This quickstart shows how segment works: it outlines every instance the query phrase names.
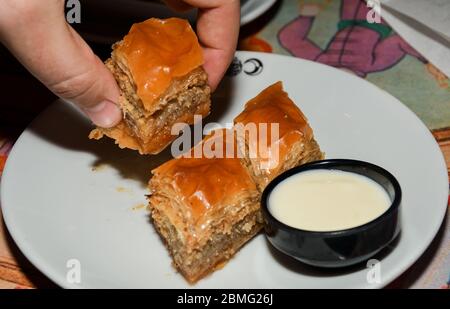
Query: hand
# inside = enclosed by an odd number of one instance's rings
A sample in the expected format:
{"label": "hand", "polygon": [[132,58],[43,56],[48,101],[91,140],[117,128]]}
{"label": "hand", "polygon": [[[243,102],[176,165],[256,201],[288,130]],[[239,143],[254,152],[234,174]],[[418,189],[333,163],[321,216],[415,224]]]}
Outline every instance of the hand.
{"label": "hand", "polygon": [[65,20],[64,8],[65,0],[1,0],[0,5],[0,40],[32,74],[58,96],[79,106],[95,124],[101,127],[111,127],[120,121],[122,117],[121,112],[115,103],[119,100],[119,89],[112,75],[89,47]]}
{"label": "hand", "polygon": [[199,8],[197,24],[197,34],[204,49],[204,54],[205,62],[204,67],[209,77],[209,82],[213,91],[215,89],[223,77],[234,56],[236,48],[240,25],[240,1],[236,0],[166,0],[167,5],[177,11],[185,11],[194,8]]}

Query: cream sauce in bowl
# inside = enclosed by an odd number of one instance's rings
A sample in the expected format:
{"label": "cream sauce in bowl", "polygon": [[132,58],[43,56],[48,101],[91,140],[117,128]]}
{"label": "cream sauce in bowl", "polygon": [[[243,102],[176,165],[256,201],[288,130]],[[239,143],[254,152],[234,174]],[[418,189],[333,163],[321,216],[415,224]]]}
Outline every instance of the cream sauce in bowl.
{"label": "cream sauce in bowl", "polygon": [[390,206],[392,202],[386,190],[376,182],[368,177],[355,173],[338,170],[316,169],[295,174],[278,183],[270,194],[268,201],[268,209],[275,218],[286,225],[302,230],[319,232],[343,230],[363,225],[381,216]]}

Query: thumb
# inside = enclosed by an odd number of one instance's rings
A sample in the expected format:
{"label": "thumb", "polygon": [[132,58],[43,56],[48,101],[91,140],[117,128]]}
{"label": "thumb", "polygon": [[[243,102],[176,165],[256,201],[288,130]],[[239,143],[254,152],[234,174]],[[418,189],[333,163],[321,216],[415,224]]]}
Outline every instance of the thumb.
{"label": "thumb", "polygon": [[121,120],[122,116],[121,112],[116,103],[119,97],[119,90],[115,80],[111,73],[102,62],[91,50],[87,45],[71,27],[67,26],[70,38],[74,42],[74,47],[77,52],[72,59],[67,61],[58,68],[61,72],[64,70],[66,74],[61,74],[59,78],[51,80],[47,85],[58,96],[79,106],[82,111],[98,126],[107,128],[115,125]]}
{"label": "thumb", "polygon": [[[28,7],[22,10],[20,6],[12,9],[11,19],[0,23],[2,41],[31,73],[49,88],[53,92],[62,99],[75,103],[97,125],[101,127],[111,127],[118,123],[122,117],[121,112],[115,103],[119,100],[119,89],[111,73],[83,40],[66,22],[64,16],[64,1],[53,2],[53,5],[43,5],[38,1],[28,1]],[[21,18],[13,18],[17,14]]]}

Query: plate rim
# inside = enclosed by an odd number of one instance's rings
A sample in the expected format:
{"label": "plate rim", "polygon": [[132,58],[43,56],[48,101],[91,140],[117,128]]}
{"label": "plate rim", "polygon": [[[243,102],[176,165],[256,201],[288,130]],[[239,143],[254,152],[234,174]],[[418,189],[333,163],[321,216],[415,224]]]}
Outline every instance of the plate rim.
{"label": "plate rim", "polygon": [[241,26],[247,25],[249,23],[255,20],[269,10],[278,0],[267,0],[263,2],[259,0],[250,0],[244,4],[241,8],[241,13],[243,8],[247,5],[254,3],[258,3],[262,4],[257,8],[259,9],[250,12],[244,16],[241,16]]}
{"label": "plate rim", "polygon": [[[431,231],[431,238],[426,241],[427,245],[423,246],[414,257],[410,257],[401,267],[397,267],[396,270],[384,275],[383,282],[367,286],[362,286],[358,288],[383,288],[400,276],[418,260],[429,247],[432,242],[435,238],[441,226],[447,212],[447,202],[449,194],[449,186],[447,174],[447,168],[443,154],[438,144],[434,138],[431,132],[417,115],[398,99],[383,89],[365,79],[362,79],[349,73],[327,65],[304,59],[283,55],[259,52],[238,51],[234,54],[237,57],[246,55],[256,57],[283,58],[287,61],[292,61],[307,62],[311,64],[320,66],[326,70],[337,70],[341,73],[348,74],[348,78],[353,78],[379,90],[390,97],[402,106],[403,111],[410,114],[422,128],[433,142],[439,151],[439,158],[441,169],[445,173],[447,180],[446,189],[442,191],[447,193],[444,200],[442,210],[439,215],[439,223]],[[0,183],[0,210],[2,213],[6,228],[17,246],[27,259],[41,272],[52,281],[61,287],[66,288],[90,288],[89,284],[83,285],[77,285],[68,283],[43,260],[39,260],[39,256],[32,253],[32,249],[26,245],[26,241],[17,235],[17,231],[12,226],[10,211],[13,207],[5,207],[6,195],[4,188],[5,184],[5,179],[9,179],[10,170],[17,147],[16,146],[23,142],[24,137],[29,133],[29,128],[33,126],[46,113],[55,108],[55,103],[53,103],[39,114],[26,128],[19,136],[10,152],[4,168]]]}

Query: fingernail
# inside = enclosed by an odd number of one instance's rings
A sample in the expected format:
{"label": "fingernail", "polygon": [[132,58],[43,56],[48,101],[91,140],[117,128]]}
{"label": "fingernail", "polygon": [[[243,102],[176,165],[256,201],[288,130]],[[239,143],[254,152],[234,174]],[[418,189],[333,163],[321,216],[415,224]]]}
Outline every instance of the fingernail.
{"label": "fingernail", "polygon": [[87,108],[83,108],[88,117],[94,122],[94,124],[100,127],[109,128],[117,124],[122,118],[122,114],[120,110],[117,105],[110,101],[106,100],[92,107]]}

